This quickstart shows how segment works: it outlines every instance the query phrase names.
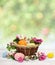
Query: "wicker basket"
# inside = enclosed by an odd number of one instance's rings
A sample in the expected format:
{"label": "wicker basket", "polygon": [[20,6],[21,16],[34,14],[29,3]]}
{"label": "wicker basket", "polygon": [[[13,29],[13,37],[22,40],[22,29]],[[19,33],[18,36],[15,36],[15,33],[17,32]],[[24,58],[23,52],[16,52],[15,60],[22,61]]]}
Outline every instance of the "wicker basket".
{"label": "wicker basket", "polygon": [[16,52],[20,52],[24,54],[25,56],[29,56],[35,54],[37,51],[40,44],[37,44],[33,46],[22,46],[24,45],[21,46],[17,44],[13,44],[16,46]]}

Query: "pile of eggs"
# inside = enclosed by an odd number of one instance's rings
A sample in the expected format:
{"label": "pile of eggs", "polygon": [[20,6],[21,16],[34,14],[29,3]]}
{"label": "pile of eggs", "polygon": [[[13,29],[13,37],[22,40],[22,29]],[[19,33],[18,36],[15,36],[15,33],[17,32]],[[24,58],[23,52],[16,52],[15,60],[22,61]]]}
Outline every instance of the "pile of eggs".
{"label": "pile of eggs", "polygon": [[30,44],[26,42],[26,40],[25,39],[21,39],[18,43],[18,45],[30,46],[35,46],[35,43],[30,43]]}

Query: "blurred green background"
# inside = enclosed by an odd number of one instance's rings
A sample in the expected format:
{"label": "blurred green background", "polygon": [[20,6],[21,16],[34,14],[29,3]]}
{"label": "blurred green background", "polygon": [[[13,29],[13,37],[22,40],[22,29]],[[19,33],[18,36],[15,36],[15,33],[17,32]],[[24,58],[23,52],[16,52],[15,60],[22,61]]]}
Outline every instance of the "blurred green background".
{"label": "blurred green background", "polygon": [[48,36],[49,35],[53,34],[54,37],[55,33],[55,0],[0,0],[0,43],[4,42],[6,39],[9,39],[13,38],[18,34],[26,35],[28,37],[36,36],[37,37],[45,38],[45,40]]}

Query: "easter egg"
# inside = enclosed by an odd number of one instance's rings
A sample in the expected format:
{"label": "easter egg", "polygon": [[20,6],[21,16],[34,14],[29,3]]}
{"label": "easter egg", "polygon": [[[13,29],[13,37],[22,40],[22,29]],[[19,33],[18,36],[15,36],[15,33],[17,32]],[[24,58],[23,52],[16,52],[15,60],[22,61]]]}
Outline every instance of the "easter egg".
{"label": "easter egg", "polygon": [[24,39],[20,40],[18,43],[19,45],[23,45],[26,46],[27,44],[26,40]]}
{"label": "easter egg", "polygon": [[23,53],[16,53],[14,56],[15,60],[20,61],[22,59],[23,60],[25,56],[24,55]]}
{"label": "easter egg", "polygon": [[5,50],[2,55],[3,58],[6,58],[8,54],[7,50],[6,52]]}
{"label": "easter egg", "polygon": [[29,56],[25,56],[25,61],[29,61]]}
{"label": "easter egg", "polygon": [[35,44],[33,43],[28,43],[27,46],[35,46]]}
{"label": "easter egg", "polygon": [[47,54],[48,59],[49,58],[53,58],[54,57],[54,53],[51,52]]}

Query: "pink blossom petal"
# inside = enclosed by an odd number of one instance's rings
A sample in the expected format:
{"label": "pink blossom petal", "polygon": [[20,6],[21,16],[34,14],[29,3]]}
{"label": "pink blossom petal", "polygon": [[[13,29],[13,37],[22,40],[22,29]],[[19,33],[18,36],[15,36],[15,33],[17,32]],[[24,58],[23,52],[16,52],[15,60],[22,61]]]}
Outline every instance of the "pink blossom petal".
{"label": "pink blossom petal", "polygon": [[23,58],[21,57],[19,57],[18,60],[18,62],[23,62]]}

